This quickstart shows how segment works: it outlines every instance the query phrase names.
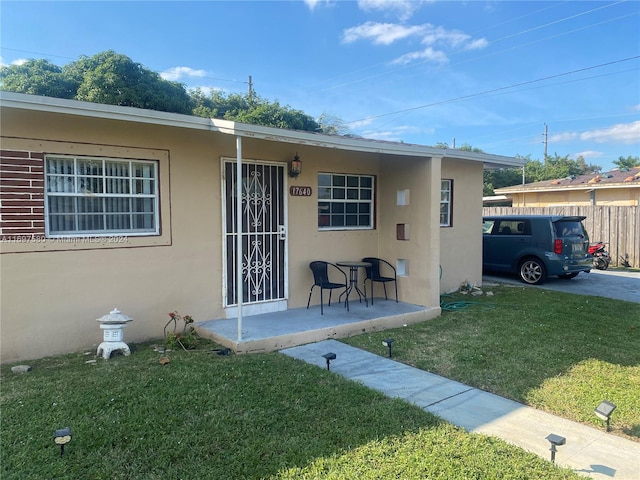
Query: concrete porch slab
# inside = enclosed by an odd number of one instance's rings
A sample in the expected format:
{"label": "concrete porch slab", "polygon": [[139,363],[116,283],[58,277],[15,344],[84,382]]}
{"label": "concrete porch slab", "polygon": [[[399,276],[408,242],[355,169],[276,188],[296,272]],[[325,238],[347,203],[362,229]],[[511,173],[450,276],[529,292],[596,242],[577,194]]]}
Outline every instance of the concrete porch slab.
{"label": "concrete porch slab", "polygon": [[295,308],[284,311],[242,317],[242,336],[238,341],[238,318],[218,319],[195,323],[196,330],[199,335],[231,349],[238,354],[269,352],[323,340],[343,338],[367,332],[384,330],[422,322],[438,317],[442,310],[438,307],[429,307],[400,302],[390,301],[376,298],[374,305],[367,306],[363,303],[351,302],[349,311],[341,304],[337,303],[324,307],[324,315],[320,315],[320,305],[314,305],[309,308]]}

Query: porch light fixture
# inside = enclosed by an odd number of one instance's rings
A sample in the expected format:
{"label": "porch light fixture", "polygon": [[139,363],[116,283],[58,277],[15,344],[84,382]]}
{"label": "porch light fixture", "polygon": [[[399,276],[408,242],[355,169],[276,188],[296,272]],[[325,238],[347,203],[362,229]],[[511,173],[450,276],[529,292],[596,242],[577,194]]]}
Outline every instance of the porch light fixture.
{"label": "porch light fixture", "polygon": [[609,432],[610,430],[610,417],[613,412],[617,407],[616,405],[610,402],[603,400],[596,408],[594,411],[597,417],[605,421],[606,421],[606,431]]}
{"label": "porch light fixture", "polygon": [[72,433],[69,427],[64,428],[55,430],[53,439],[55,444],[60,446],[61,450],[60,451],[61,456],[64,452],[64,446],[70,442],[72,437]]}
{"label": "porch light fixture", "polygon": [[394,341],[394,339],[393,338],[389,338],[384,340],[383,339],[382,344],[383,346],[388,347],[388,353],[390,359],[392,356],[392,344]]}
{"label": "porch light fixture", "polygon": [[336,354],[331,352],[330,352],[323,355],[322,355],[326,360],[327,370],[330,370],[330,361],[336,359]]}
{"label": "porch light fixture", "polygon": [[291,178],[297,178],[301,173],[302,167],[302,163],[299,157],[297,151],[296,154],[293,159],[289,163],[289,168],[288,173]]}
{"label": "porch light fixture", "polygon": [[554,434],[550,434],[545,438],[552,444],[550,449],[551,453],[551,461],[555,463],[555,455],[557,451],[557,446],[561,446],[566,444],[566,438],[559,435]]}

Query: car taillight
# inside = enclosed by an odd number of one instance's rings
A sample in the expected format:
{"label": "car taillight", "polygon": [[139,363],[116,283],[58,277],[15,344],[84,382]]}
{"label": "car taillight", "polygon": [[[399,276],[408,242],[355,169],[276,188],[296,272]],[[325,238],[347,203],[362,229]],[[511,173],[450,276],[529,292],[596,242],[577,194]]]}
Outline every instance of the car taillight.
{"label": "car taillight", "polygon": [[563,249],[563,243],[561,239],[555,239],[554,244],[554,253],[559,254],[561,254]]}

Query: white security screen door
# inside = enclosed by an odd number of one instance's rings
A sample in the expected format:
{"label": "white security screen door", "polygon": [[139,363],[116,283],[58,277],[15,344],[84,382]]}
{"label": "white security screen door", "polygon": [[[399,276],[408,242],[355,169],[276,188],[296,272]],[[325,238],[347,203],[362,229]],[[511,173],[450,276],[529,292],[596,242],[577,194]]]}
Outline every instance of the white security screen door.
{"label": "white security screen door", "polygon": [[[237,291],[237,276],[242,274],[243,288],[242,305],[284,301],[286,297],[286,234],[284,192],[284,167],[280,165],[242,162],[242,271],[238,272],[237,230],[236,205],[237,199],[236,178],[237,174],[235,161],[225,161],[223,168],[224,183],[225,245],[225,307],[230,307],[238,304]],[[267,308],[261,311],[279,310],[285,307]]]}

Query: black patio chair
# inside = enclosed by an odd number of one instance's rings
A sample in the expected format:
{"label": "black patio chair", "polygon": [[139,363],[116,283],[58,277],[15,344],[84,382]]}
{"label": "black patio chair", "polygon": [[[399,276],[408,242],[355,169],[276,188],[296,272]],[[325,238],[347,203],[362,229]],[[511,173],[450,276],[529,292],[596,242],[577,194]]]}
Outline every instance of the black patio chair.
{"label": "black patio chair", "polygon": [[[340,293],[339,300],[347,292],[348,286],[346,273],[336,265],[332,263],[324,261],[312,261],[309,265],[314,277],[314,283],[311,287],[307,307],[308,310],[313,290],[316,286],[320,287],[320,297],[321,315],[323,315],[323,292],[326,288],[330,293],[328,306],[332,305],[331,304],[332,289],[344,289],[344,292]],[[337,272],[331,275],[335,276],[340,276],[340,279],[344,278],[344,283],[332,282],[329,277],[329,269],[330,267]],[[349,311],[348,296],[345,301],[345,306]]]}
{"label": "black patio chair", "polygon": [[[374,301],[373,288],[373,283],[378,282],[383,284],[385,296],[385,300],[388,300],[386,285],[389,282],[394,282],[395,286],[395,293],[396,303],[398,303],[397,278],[396,269],[388,262],[382,259],[373,257],[366,257],[361,261],[371,263],[371,267],[365,267],[366,273],[366,277],[364,281],[364,288],[366,293],[366,284],[368,280],[371,285],[371,304],[373,305]],[[386,276],[381,273],[381,267],[386,271],[393,272],[386,275],[393,275],[391,276]]]}

